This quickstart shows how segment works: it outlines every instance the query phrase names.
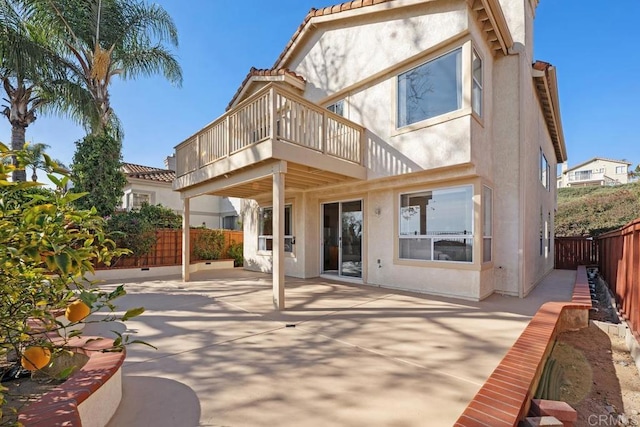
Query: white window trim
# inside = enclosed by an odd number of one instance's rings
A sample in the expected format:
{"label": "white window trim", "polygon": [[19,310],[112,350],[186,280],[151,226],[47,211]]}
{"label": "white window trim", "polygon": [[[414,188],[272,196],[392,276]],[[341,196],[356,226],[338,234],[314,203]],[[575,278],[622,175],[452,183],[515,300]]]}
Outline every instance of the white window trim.
{"label": "white window trim", "polygon": [[[482,185],[481,206],[481,210],[482,208],[481,217],[483,227],[481,239],[482,240],[481,251],[482,251],[481,258],[481,263],[486,264],[493,262],[494,249],[493,244],[493,230],[495,225],[494,222],[494,205],[493,188],[487,185]],[[491,215],[490,221],[491,225],[491,234],[485,234],[486,231],[484,225],[485,205],[486,201],[485,196],[485,188],[490,191]],[[484,242],[486,238],[491,241],[490,259],[485,261],[484,256]]]}
{"label": "white window trim", "polygon": [[[471,51],[471,58],[470,62],[471,68],[470,72],[471,80],[471,105],[472,115],[481,122],[484,116],[485,108],[484,104],[485,100],[484,91],[485,64],[484,57],[480,55],[479,50],[472,46]],[[476,81],[473,71],[473,57],[474,55],[478,57],[481,62],[481,80],[478,84],[480,88],[480,113],[476,112],[473,108],[474,102],[473,97],[474,95],[473,86]]]}
{"label": "white window trim", "polygon": [[[466,105],[466,96],[465,83],[467,76],[470,72],[466,69],[471,67],[466,58],[468,54],[465,55],[466,46],[470,44],[466,42],[450,49],[432,56],[409,68],[401,70],[394,75],[394,85],[395,89],[394,100],[394,107],[392,113],[395,116],[393,120],[395,133],[397,134],[422,128],[463,116],[471,113],[472,110],[471,105]],[[460,49],[461,60],[460,69],[461,77],[461,105],[458,109],[402,126],[399,123],[399,111],[400,107],[399,98],[400,93],[399,86],[400,76],[454,52]]]}
{"label": "white window trim", "polygon": [[[285,243],[288,239],[292,241],[291,246],[291,251],[287,251],[285,246],[285,256],[292,256],[295,252],[295,246],[294,223],[294,212],[292,203],[285,203],[285,211],[288,206],[291,210],[291,217],[290,222],[291,230],[292,234],[288,235],[284,235]],[[265,248],[266,246],[266,240],[273,240],[273,235],[266,235],[258,234],[258,240],[257,253],[263,255],[271,255],[273,251],[265,249],[260,249],[260,242],[263,238],[265,241]],[[258,231],[261,223],[261,218],[260,211],[264,209],[269,209],[273,210],[273,206],[263,206],[259,208],[258,213]]]}
{"label": "white window trim", "polygon": [[[476,245],[475,236],[475,215],[474,208],[472,208],[471,223],[471,227],[470,234],[461,235],[457,234],[425,235],[404,235],[400,234],[401,227],[400,210],[402,207],[402,195],[415,194],[423,192],[432,192],[442,190],[450,190],[462,188],[471,188],[471,195],[472,199],[475,197],[473,184],[465,184],[446,187],[442,187],[427,189],[418,189],[399,192],[397,197],[398,201],[397,217],[397,231],[396,235],[398,244],[395,257],[399,262],[424,263],[444,263],[456,265],[470,265],[474,264],[474,250],[472,249],[472,261],[461,261],[437,259],[433,259],[434,253],[434,237],[440,238],[463,239],[470,239],[474,247]],[[431,250],[431,259],[402,258],[400,255],[400,249],[399,242],[404,239],[431,239],[430,252]]]}

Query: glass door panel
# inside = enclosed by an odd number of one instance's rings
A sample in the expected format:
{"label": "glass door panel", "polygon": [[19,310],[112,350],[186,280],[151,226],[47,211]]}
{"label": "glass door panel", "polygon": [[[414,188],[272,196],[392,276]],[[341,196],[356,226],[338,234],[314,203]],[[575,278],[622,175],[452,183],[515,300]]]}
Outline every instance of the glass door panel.
{"label": "glass door panel", "polygon": [[341,203],[341,245],[340,268],[339,274],[343,276],[362,278],[362,245],[363,223],[362,201],[357,201],[345,202]]}

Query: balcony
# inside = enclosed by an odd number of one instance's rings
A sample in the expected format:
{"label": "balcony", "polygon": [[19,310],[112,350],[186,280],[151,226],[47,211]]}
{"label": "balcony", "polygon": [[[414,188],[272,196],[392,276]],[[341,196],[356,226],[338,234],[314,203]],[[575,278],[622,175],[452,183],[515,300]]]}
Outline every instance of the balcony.
{"label": "balcony", "polygon": [[616,185],[617,181],[607,176],[602,172],[597,173],[592,170],[587,170],[583,171],[576,171],[568,174],[568,186],[581,186],[598,185],[602,186],[607,185]]}
{"label": "balcony", "polygon": [[270,170],[275,167],[286,170],[286,187],[301,190],[353,180],[366,179],[366,170],[363,163],[365,128],[308,101],[280,85],[270,83],[231,110],[211,123],[176,147],[176,177],[173,189],[193,195],[207,193],[240,197],[251,197],[271,191],[271,182],[268,177]]}

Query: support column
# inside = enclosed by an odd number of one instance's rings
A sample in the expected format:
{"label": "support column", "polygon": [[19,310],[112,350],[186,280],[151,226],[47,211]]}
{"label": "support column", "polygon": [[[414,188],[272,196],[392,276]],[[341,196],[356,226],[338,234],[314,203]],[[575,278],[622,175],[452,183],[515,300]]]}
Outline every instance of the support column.
{"label": "support column", "polygon": [[183,198],[183,205],[182,220],[183,224],[182,233],[182,278],[184,282],[188,282],[190,279],[190,209],[190,198]]}
{"label": "support column", "polygon": [[284,173],[280,170],[274,170],[273,177],[273,236],[272,259],[273,265],[272,269],[273,299],[274,306],[276,310],[285,310],[285,286],[284,263],[284,227],[285,207],[284,203],[285,185],[285,178]]}

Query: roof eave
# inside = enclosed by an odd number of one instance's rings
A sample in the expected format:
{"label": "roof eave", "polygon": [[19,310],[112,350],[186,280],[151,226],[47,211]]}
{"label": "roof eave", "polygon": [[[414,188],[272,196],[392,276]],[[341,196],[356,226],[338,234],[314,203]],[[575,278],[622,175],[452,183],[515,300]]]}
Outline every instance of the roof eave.
{"label": "roof eave", "polygon": [[562,163],[567,160],[567,153],[560,114],[556,69],[552,65],[538,61],[534,64],[532,72],[534,80],[536,80],[536,88],[539,100],[551,139],[554,146],[557,162]]}

